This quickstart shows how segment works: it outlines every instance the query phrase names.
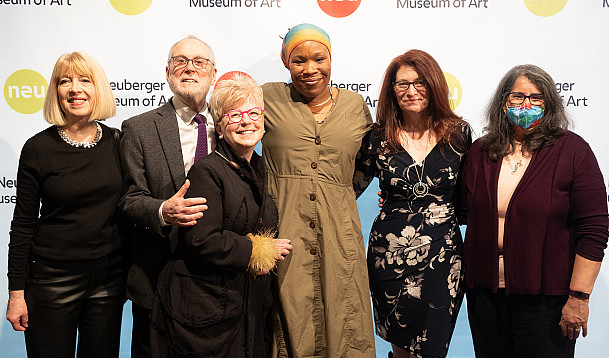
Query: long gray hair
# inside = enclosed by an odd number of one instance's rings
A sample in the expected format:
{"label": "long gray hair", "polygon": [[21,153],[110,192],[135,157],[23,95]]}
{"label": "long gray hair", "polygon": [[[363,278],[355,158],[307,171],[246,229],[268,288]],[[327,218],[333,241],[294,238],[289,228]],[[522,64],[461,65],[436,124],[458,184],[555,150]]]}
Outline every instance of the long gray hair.
{"label": "long gray hair", "polygon": [[485,126],[483,130],[485,134],[482,139],[484,146],[492,160],[497,160],[501,157],[513,153],[515,141],[515,132],[514,127],[504,111],[508,96],[519,77],[524,76],[539,89],[545,98],[545,104],[544,115],[530,133],[525,136],[522,143],[522,150],[530,154],[540,147],[554,144],[564,133],[569,128],[571,123],[565,112],[563,101],[556,88],[555,83],[549,74],[535,65],[526,64],[514,67],[502,78],[487,108]]}

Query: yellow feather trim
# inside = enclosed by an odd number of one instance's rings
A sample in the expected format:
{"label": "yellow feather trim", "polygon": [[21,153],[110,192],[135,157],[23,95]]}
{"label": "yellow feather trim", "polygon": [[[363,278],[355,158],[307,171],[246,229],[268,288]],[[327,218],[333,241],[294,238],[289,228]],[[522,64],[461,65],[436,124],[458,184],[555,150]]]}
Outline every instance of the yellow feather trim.
{"label": "yellow feather trim", "polygon": [[274,238],[276,234],[276,230],[268,229],[267,230],[258,232],[257,234],[252,234],[250,233],[246,235],[252,242],[252,252],[249,263],[248,268],[251,273],[255,275],[256,273],[269,271],[274,268],[276,263],[275,256],[277,252],[277,248],[274,243]]}

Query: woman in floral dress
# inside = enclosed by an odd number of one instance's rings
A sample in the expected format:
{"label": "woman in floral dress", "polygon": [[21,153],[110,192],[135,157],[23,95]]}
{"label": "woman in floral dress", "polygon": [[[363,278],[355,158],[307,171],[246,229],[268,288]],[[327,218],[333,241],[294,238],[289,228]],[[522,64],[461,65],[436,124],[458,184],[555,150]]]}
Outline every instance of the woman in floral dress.
{"label": "woman in floral dress", "polygon": [[360,154],[358,169],[361,173],[354,187],[359,194],[374,176],[379,177],[384,205],[371,230],[367,257],[377,335],[392,344],[394,357],[442,357],[446,355],[463,295],[461,266],[462,240],[455,214],[457,180],[465,154],[471,143],[471,131],[469,125],[450,110],[447,83],[439,66],[429,54],[418,50],[411,50],[393,59],[386,72],[379,99],[376,128],[371,133]]}

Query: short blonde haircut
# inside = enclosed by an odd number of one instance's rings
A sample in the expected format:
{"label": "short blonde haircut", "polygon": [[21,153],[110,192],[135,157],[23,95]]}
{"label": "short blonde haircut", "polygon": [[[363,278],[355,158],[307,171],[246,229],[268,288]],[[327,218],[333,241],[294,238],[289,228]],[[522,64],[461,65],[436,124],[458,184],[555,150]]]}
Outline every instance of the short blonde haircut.
{"label": "short blonde haircut", "polygon": [[59,80],[66,75],[77,75],[89,77],[95,87],[95,95],[92,112],[87,121],[102,120],[115,116],[116,112],[116,107],[115,100],[110,85],[104,72],[100,64],[91,56],[82,52],[73,52],[61,55],[54,66],[46,96],[43,109],[43,114],[44,118],[48,123],[60,126],[65,125],[65,115],[59,102],[58,91]]}
{"label": "short blonde haircut", "polygon": [[264,110],[263,93],[261,88],[250,76],[242,74],[236,74],[229,79],[219,81],[210,99],[210,111],[214,119],[215,124],[219,124],[226,113],[250,99],[260,108]]}

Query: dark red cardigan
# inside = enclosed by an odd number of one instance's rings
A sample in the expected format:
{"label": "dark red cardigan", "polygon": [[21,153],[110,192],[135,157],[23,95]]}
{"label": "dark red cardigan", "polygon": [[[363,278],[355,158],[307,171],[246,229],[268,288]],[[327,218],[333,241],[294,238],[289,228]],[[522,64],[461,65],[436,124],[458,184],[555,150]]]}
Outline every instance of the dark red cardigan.
{"label": "dark red cardigan", "polygon": [[[514,192],[507,209],[504,234],[504,254],[506,293],[559,295],[568,294],[575,254],[594,261],[601,261],[607,244],[609,221],[607,206],[607,198],[603,177],[591,148],[581,137],[568,131],[554,145],[541,148],[534,153],[527,169]],[[498,233],[497,187],[501,161],[492,161],[478,139],[471,147],[463,172],[463,192],[465,203],[461,216],[467,219],[467,228],[465,242],[465,267],[467,286],[489,288],[496,292],[498,281]]]}

